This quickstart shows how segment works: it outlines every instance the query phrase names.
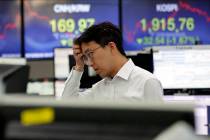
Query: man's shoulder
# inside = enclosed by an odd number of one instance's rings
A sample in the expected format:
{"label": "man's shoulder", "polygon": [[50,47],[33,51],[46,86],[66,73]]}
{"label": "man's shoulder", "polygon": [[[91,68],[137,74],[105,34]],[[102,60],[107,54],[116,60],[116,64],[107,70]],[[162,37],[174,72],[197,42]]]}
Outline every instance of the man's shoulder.
{"label": "man's shoulder", "polygon": [[107,81],[107,80],[108,79],[104,78],[94,84],[93,85],[92,87],[99,86],[104,86]]}
{"label": "man's shoulder", "polygon": [[148,71],[140,67],[136,66],[135,66],[131,74],[133,78],[134,77],[139,77],[145,79],[155,78],[156,79],[155,75]]}

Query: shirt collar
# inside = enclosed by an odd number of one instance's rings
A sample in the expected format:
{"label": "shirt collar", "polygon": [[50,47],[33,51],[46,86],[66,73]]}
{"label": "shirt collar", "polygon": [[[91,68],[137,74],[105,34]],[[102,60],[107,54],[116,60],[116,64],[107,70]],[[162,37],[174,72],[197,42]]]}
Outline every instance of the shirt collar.
{"label": "shirt collar", "polygon": [[131,59],[129,59],[122,67],[115,76],[116,77],[120,77],[126,80],[128,80],[129,77],[135,65]]}

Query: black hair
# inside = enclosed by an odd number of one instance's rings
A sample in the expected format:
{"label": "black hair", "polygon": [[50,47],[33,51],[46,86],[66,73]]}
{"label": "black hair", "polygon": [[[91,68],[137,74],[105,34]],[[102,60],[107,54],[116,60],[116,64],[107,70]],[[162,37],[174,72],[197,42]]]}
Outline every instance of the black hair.
{"label": "black hair", "polygon": [[78,45],[80,45],[79,38],[74,38],[73,40],[73,44]]}
{"label": "black hair", "polygon": [[103,22],[96,25],[94,25],[85,30],[78,39],[80,45],[80,47],[82,43],[88,43],[92,41],[94,41],[103,47],[109,43],[109,42],[113,42],[115,43],[118,50],[122,55],[126,56],[122,46],[122,35],[120,29],[116,26],[110,22]]}

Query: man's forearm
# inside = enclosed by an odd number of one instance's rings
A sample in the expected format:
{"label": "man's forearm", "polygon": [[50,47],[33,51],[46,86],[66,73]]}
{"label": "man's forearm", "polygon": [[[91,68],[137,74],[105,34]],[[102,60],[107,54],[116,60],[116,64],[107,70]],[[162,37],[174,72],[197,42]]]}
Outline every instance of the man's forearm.
{"label": "man's forearm", "polygon": [[65,85],[62,95],[64,97],[74,96],[78,96],[79,88],[80,84],[80,80],[82,76],[83,71],[79,71],[74,69],[73,68],[69,75],[65,83]]}

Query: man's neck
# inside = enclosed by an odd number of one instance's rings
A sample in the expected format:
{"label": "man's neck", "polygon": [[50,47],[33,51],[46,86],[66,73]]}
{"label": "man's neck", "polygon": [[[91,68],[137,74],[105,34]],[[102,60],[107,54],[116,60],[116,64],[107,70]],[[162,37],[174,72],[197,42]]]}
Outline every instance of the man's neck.
{"label": "man's neck", "polygon": [[115,59],[114,64],[114,68],[112,73],[111,78],[113,78],[123,66],[128,60],[125,56],[119,56],[119,57]]}

